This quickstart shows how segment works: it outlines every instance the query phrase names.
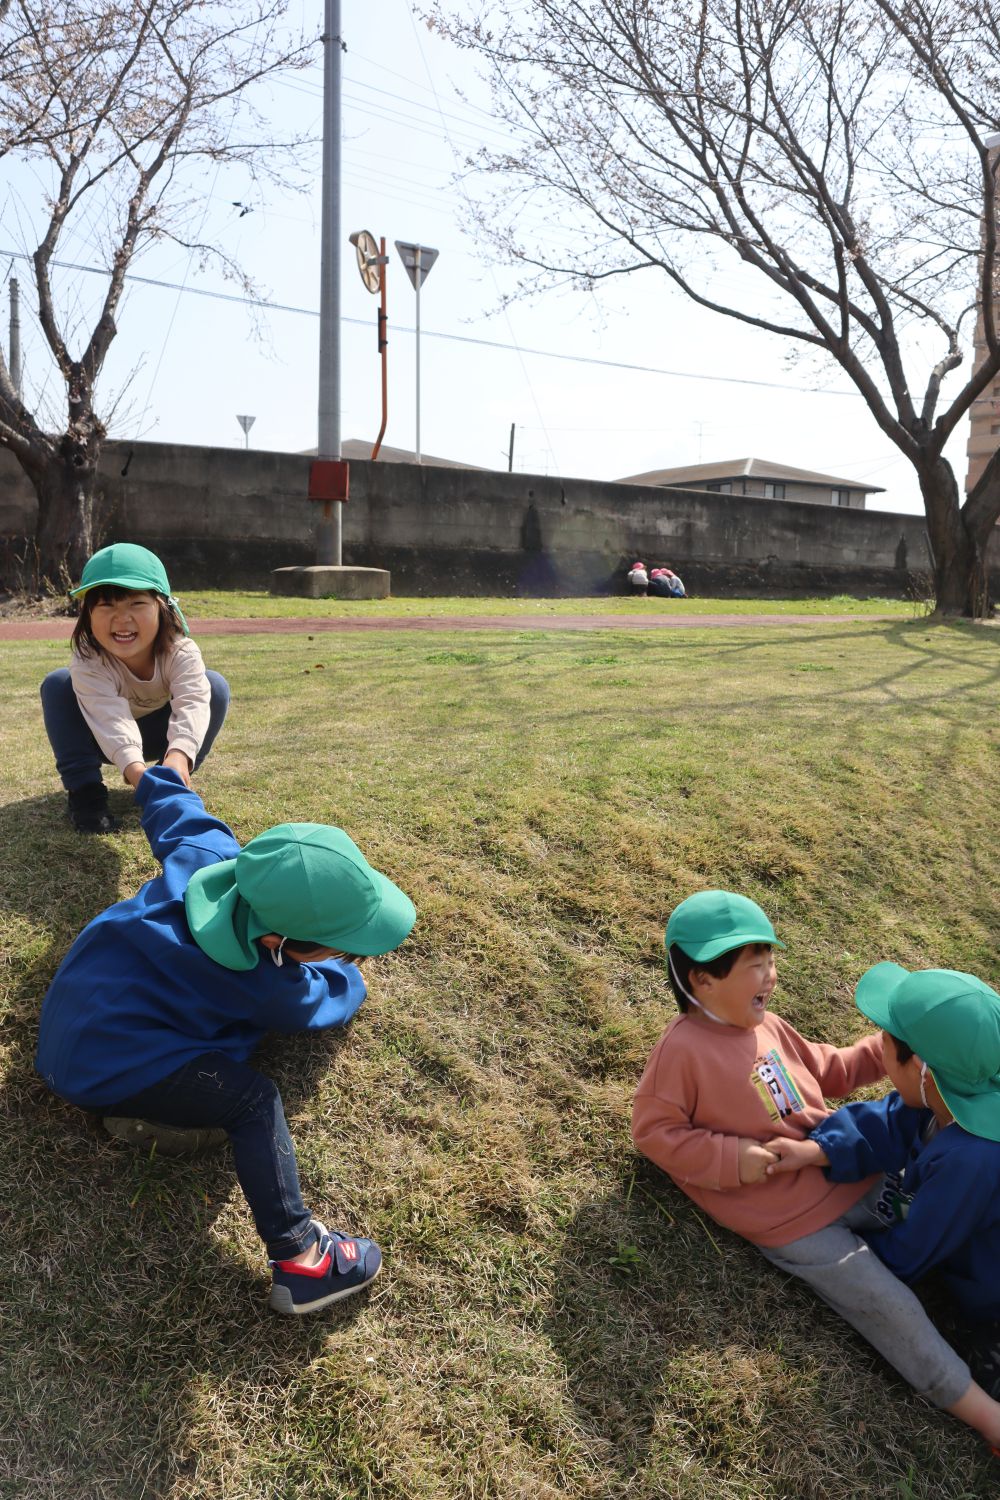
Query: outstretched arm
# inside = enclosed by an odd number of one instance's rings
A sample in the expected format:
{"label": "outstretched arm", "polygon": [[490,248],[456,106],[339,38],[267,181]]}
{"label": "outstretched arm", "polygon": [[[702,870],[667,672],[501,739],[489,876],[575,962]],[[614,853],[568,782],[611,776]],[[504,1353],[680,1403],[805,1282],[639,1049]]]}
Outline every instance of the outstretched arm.
{"label": "outstretched arm", "polygon": [[830,1168],[828,1175],[832,1181],[845,1182],[859,1181],[874,1172],[899,1171],[905,1166],[927,1116],[926,1112],[907,1106],[898,1093],[894,1092],[882,1099],[848,1104],[833,1112],[811,1132],[812,1139],[821,1146]]}
{"label": "outstretched arm", "polygon": [[155,857],[162,863],[179,854],[185,846],[191,846],[193,870],[216,859],[232,859],[239,853],[240,846],[229,828],[207,812],[199,795],[185,784],[177,772],[165,766],[147,768],[134,782],[137,801],[142,808],[142,824]]}

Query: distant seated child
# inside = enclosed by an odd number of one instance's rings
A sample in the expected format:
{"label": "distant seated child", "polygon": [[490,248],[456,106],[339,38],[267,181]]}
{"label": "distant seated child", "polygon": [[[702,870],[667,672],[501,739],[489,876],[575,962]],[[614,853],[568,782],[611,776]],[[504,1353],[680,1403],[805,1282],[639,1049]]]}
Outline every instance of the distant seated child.
{"label": "distant seated child", "polygon": [[374,870],[342,829],[309,823],[287,823],[263,832],[241,849],[230,829],[207,813],[200,799],[171,767],[127,767],[153,854],[163,869],[131,899],[114,904],[83,928],[60,966],[42,1004],[36,1064],[51,1089],[72,1104],[103,1114],[110,1134],[159,1142],[162,1128],[171,1145],[180,1132],[224,1131],[231,1143],[236,1173],[273,1268],[270,1307],[280,1314],[309,1314],[362,1289],[379,1271],[382,1255],[374,1241],[325,1228],[303,1203],[294,1150],[278,1088],[249,1062],[266,1033],[315,1031],[348,1023],[367,993],[357,965],[364,957],[386,953],[404,941],[416,920],[413,904],[387,877]]}
{"label": "distant seated child", "polygon": [[845,1049],[809,1042],[767,1008],[777,982],[773,949],[780,946],[768,917],[754,901],[715,889],[687,898],[671,914],[665,935],[671,979],[682,1014],[669,1025],[651,1055],[634,1098],[632,1124],[634,1143],[706,1212],[756,1245],[770,1262],[805,1281],[880,1352],[916,1390],[978,1430],[993,1444],[1000,1442],[1000,1405],[971,1380],[969,1368],[933,1326],[915,1295],[886,1268],[857,1231],[880,1227],[875,1208],[882,1186],[881,1176],[850,1184],[831,1183],[817,1166],[768,1175],[780,1158],[770,1143],[779,1138],[800,1142],[830,1114],[825,1098],[839,1098],[884,1076],[880,1038],[876,1033]]}
{"label": "distant seated child", "polygon": [[686,594],[683,583],[679,576],[668,568],[661,566],[652,570],[649,575],[649,592],[654,595],[665,597],[685,598]]}
{"label": "distant seated child", "polygon": [[782,1160],[768,1171],[775,1174],[809,1165],[825,1166],[829,1182],[854,1182],[875,1171],[888,1173],[878,1206],[884,1227],[871,1226],[862,1231],[869,1246],[897,1277],[911,1285],[936,1267],[957,1306],[957,1319],[947,1329],[979,1380],[994,1397],[1000,1398],[1000,995],[973,976],[950,970],[907,971],[894,963],[880,963],[866,973],[858,984],[855,1002],[864,1015],[883,1028],[885,1066],[896,1091],[879,1101],[847,1104],[816,1126],[807,1140],[777,1139],[767,1144]]}
{"label": "distant seated child", "polygon": [[646,595],[650,578],[644,565],[641,561],[636,561],[629,571],[627,577],[631,593]]}

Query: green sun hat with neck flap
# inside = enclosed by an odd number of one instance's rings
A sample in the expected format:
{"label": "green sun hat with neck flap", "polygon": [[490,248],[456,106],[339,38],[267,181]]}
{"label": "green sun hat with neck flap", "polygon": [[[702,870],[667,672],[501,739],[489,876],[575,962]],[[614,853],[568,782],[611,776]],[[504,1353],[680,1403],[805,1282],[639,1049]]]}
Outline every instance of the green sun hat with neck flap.
{"label": "green sun hat with neck flap", "polygon": [[91,589],[102,586],[110,586],[136,592],[153,592],[164,596],[176,613],[186,636],[191,634],[177,600],[172,595],[166,571],[162,562],[154,553],[135,543],[114,543],[100,550],[89,559],[84,568],[79,585],[69,591],[71,597],[83,596]]}
{"label": "green sun hat with neck flap", "polygon": [[778,940],[770,921],[760,906],[748,898],[723,890],[708,890],[694,894],[680,903],[670,915],[665,934],[665,945],[668,950],[675,943],[694,962],[708,962],[736,948],[751,943],[763,943],[782,949],[786,946]]}
{"label": "green sun hat with neck flap", "polygon": [[944,1101],[957,1123],[972,1134],[1000,1142],[1000,994],[974,976],[958,971],[936,969],[909,971],[895,963],[883,962],[868,970],[857,984],[855,998],[858,1009],[879,1027],[907,1044],[929,1069]]}
{"label": "green sun hat with neck flap", "polygon": [[413,903],[392,881],[372,868],[348,835],[342,829],[309,823],[290,823],[271,828],[248,843],[235,859],[202,868],[193,874],[185,892],[185,912],[192,936],[208,957],[233,970],[252,970],[261,958],[257,940],[267,932],[358,955],[379,955],[400,946],[417,920]]}

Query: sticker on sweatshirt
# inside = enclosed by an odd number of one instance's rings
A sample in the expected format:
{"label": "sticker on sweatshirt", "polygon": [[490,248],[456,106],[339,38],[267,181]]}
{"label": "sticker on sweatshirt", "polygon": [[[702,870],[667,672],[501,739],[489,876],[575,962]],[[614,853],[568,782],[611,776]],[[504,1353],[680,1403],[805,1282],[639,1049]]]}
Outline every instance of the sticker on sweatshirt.
{"label": "sticker on sweatshirt", "polygon": [[776,1049],[772,1049],[756,1060],[751,1076],[751,1081],[759,1092],[771,1119],[777,1122],[805,1109],[804,1102]]}

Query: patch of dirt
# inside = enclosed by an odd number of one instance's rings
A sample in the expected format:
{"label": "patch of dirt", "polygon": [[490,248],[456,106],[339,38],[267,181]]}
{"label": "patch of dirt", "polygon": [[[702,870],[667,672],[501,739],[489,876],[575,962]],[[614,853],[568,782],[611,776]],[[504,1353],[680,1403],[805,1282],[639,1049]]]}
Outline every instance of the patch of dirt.
{"label": "patch of dirt", "polygon": [[[635,619],[612,616],[567,615],[538,617],[482,616],[331,618],[288,617],[244,619],[189,619],[192,637],[237,634],[313,634],[332,633],[444,631],[476,630],[497,632],[631,630],[675,630],[679,629],[783,627],[821,623],[825,626],[880,620],[882,616],[753,615],[699,615],[681,616],[674,614]],[[0,621],[0,641],[27,640],[55,640],[70,637],[72,620],[54,617],[48,619],[23,617]]]}
{"label": "patch of dirt", "polygon": [[0,591],[0,619],[19,620],[42,620],[63,617],[76,618],[77,607],[63,595],[51,594],[40,595],[25,591]]}

